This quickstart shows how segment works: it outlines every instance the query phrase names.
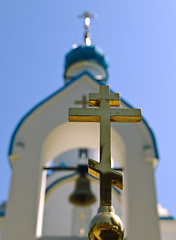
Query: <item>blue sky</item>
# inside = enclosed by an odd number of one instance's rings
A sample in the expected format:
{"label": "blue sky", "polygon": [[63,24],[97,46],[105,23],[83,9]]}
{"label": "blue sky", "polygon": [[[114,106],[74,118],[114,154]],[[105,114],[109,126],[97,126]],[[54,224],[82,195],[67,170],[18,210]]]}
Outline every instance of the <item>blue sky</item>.
{"label": "blue sky", "polygon": [[87,1],[77,0],[66,0],[62,1],[56,0],[0,0],[0,27],[1,31],[0,44],[0,64],[1,68],[0,75],[1,82],[0,107],[1,114],[0,135],[0,202],[8,198],[11,170],[7,155],[10,139],[14,129],[18,122],[26,112],[43,99],[58,89],[63,86],[64,57],[74,43],[83,43],[83,21],[76,17],[87,10],[98,15],[98,19],[92,20],[91,36],[92,34],[92,44],[100,46],[109,58],[109,85],[115,91],[120,93],[122,97],[135,107],[142,108],[142,113],[154,132],[157,142],[160,159],[155,175],[158,202],[168,209],[172,215],[176,217],[176,176],[175,172],[176,166],[176,156],[175,152],[176,144],[175,138],[176,130],[175,122],[176,116],[175,106],[176,72],[176,0],[149,0],[145,1],[137,0],[91,0]]}

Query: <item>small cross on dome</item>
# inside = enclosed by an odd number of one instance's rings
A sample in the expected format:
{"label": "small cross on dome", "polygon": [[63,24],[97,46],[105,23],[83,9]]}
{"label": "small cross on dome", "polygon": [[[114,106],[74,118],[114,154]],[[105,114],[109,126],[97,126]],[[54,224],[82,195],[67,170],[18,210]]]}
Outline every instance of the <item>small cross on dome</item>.
{"label": "small cross on dome", "polygon": [[97,16],[92,14],[87,11],[86,10],[83,14],[78,16],[80,18],[84,18],[84,29],[85,27],[84,41],[86,46],[90,46],[91,44],[91,40],[89,31],[90,27],[90,19],[92,18],[96,18]]}

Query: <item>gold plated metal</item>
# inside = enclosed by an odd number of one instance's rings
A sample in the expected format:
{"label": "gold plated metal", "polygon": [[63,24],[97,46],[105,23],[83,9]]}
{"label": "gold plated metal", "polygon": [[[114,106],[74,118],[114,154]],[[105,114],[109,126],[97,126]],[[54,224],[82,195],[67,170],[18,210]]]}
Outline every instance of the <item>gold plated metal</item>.
{"label": "gold plated metal", "polygon": [[97,215],[91,220],[88,233],[89,239],[94,240],[122,240],[124,235],[124,229],[123,224],[121,220],[114,212],[114,210],[112,206],[100,206],[98,210]]}
{"label": "gold plated metal", "polygon": [[116,219],[118,218],[114,213],[111,208],[112,202],[111,195],[112,185],[122,190],[123,188],[123,174],[112,169],[111,166],[111,122],[137,122],[141,121],[141,109],[136,109],[120,108],[120,95],[117,93],[109,93],[109,86],[100,86],[100,93],[89,93],[89,106],[94,107],[95,108],[69,108],[69,121],[74,122],[100,122],[100,163],[93,160],[89,158],[88,167],[88,172],[95,177],[100,178],[100,207],[96,216],[92,220],[89,227],[89,238],[93,240],[100,239],[123,239],[123,233],[124,231],[121,222]]}

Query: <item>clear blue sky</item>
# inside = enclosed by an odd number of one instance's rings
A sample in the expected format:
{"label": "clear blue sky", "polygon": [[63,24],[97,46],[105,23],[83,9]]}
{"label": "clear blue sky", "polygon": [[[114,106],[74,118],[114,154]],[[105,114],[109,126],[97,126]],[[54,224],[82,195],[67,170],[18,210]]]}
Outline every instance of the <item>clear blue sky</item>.
{"label": "clear blue sky", "polygon": [[117,92],[133,106],[141,108],[143,115],[153,130],[156,137],[160,158],[155,175],[158,201],[168,208],[172,215],[176,217],[176,150],[176,124],[175,95],[176,85],[176,0],[149,0],[145,1],[137,0],[91,0],[87,1],[77,0],[1,0],[0,5],[0,78],[1,82],[0,107],[1,116],[0,135],[0,202],[8,198],[11,171],[7,156],[9,142],[14,129],[21,117],[36,104],[63,85],[63,71],[64,57],[74,43],[82,43],[83,31],[83,21],[76,17],[87,10],[98,15],[97,19],[92,21],[92,43],[101,47],[108,56],[110,65],[109,70],[109,84],[112,89]]}

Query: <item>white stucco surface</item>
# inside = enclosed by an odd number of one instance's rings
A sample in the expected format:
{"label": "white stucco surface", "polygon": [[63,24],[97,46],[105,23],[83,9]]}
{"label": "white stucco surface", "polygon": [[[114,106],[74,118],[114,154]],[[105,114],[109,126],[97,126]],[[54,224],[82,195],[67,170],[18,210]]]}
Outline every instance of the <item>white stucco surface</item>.
{"label": "white stucco surface", "polygon": [[176,220],[171,220],[165,219],[167,220],[160,220],[160,226],[161,236],[161,240],[175,240],[176,238]]}

